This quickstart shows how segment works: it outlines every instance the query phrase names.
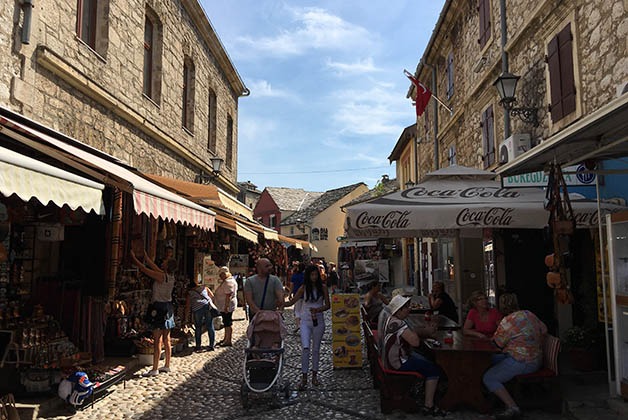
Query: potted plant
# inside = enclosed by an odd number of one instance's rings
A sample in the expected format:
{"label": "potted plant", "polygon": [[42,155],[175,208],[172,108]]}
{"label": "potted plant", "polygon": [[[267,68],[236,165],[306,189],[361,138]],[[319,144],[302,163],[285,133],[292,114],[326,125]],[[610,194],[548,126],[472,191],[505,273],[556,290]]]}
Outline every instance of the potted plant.
{"label": "potted plant", "polygon": [[596,360],[595,353],[597,340],[595,332],[592,330],[577,326],[575,326],[567,330],[564,342],[567,348],[570,361],[573,368],[582,371],[593,371],[596,367]]}

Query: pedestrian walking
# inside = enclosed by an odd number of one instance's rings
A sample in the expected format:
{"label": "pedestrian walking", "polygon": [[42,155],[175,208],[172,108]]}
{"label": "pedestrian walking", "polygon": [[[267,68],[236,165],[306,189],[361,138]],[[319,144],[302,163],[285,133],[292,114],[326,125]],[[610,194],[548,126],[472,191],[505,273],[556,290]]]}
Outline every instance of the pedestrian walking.
{"label": "pedestrian walking", "polygon": [[328,278],[328,284],[330,287],[331,293],[334,294],[336,289],[339,285],[339,275],[337,271],[336,270],[336,265],[333,261],[329,263]]}
{"label": "pedestrian walking", "polygon": [[327,286],[323,284],[319,269],[316,265],[310,265],[305,269],[304,276],[304,284],[285,306],[291,306],[302,298],[301,317],[302,369],[302,379],[298,390],[304,390],[307,386],[308,373],[309,369],[310,349],[312,358],[312,386],[319,386],[318,376],[320,353],[320,348],[323,335],[325,331],[325,322],[323,313],[330,308],[330,300]]}
{"label": "pedestrian walking", "polygon": [[257,274],[246,279],[244,286],[244,291],[246,303],[249,307],[249,323],[258,311],[263,310],[282,310],[284,306],[284,293],[283,286],[279,278],[271,274],[273,266],[269,259],[265,258],[260,258],[256,263]]}
{"label": "pedestrian walking", "polygon": [[215,332],[213,322],[214,316],[218,316],[218,312],[214,303],[214,295],[210,289],[203,285],[197,285],[195,281],[191,279],[186,301],[185,314],[185,319],[188,320],[190,316],[190,311],[192,312],[195,329],[195,351],[201,351],[201,346],[203,327],[204,325],[207,330],[209,338],[209,345],[208,350],[213,352],[215,341]]}
{"label": "pedestrian walking", "polygon": [[[132,249],[131,256],[133,262],[142,272],[153,280],[152,291],[152,302],[150,311],[156,315],[151,326],[153,333],[154,346],[153,363],[153,369],[146,373],[145,376],[156,376],[161,372],[166,373],[170,372],[171,350],[170,330],[175,327],[174,314],[172,302],[172,293],[175,283],[175,275],[178,265],[176,260],[170,259],[164,262],[165,266],[165,270],[157,266],[144,250],[144,261],[150,267],[146,267],[144,263],[139,261]],[[161,354],[162,342],[165,349],[165,365],[161,368],[158,367]]]}
{"label": "pedestrian walking", "polygon": [[[303,285],[304,279],[305,264],[301,262],[298,265],[295,273],[291,276],[290,293],[290,299],[294,296]],[[296,325],[296,329],[295,333],[299,331],[301,318],[301,313],[302,299],[301,299],[295,303],[294,308],[294,313]]]}
{"label": "pedestrian walking", "polygon": [[237,296],[236,296],[238,285],[233,276],[230,272],[228,267],[220,267],[219,274],[220,285],[216,289],[214,294],[217,308],[220,312],[225,329],[224,338],[218,345],[221,346],[232,346],[232,335],[233,313],[235,311],[237,304]]}

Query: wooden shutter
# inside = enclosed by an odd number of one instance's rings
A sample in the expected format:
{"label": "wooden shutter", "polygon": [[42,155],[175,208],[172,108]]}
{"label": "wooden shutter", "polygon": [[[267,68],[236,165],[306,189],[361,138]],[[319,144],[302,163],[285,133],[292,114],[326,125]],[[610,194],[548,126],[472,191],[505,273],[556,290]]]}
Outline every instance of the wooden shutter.
{"label": "wooden shutter", "polygon": [[478,7],[480,20],[479,33],[480,35],[479,40],[480,48],[484,47],[488,41],[490,37],[490,29],[491,25],[490,20],[490,0],[478,0]]}
{"label": "wooden shutter", "polygon": [[493,128],[494,124],[493,109],[491,104],[482,114],[482,135],[483,157],[484,168],[487,168],[495,162],[495,155],[494,132]]}
{"label": "wooden shutter", "polygon": [[576,94],[573,61],[573,40],[571,30],[571,24],[569,24],[553,38],[552,38],[548,45],[548,62],[550,78],[550,97],[551,101],[550,108],[552,120],[554,123],[560,120],[567,115],[575,111],[576,107]]}
{"label": "wooden shutter", "polygon": [[448,100],[453,95],[454,89],[454,85],[453,64],[453,52],[450,52],[447,61],[447,75],[448,85],[447,92]]}

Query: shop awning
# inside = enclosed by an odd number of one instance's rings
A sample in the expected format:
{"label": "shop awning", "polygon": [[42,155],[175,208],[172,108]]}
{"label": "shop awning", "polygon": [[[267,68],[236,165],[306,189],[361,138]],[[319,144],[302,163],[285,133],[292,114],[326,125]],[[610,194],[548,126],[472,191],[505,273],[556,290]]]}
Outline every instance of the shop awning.
{"label": "shop awning", "polygon": [[216,224],[221,227],[230,230],[234,232],[239,236],[252,242],[258,243],[258,233],[242,224],[232,218],[218,214],[216,216]]}
{"label": "shop awning", "polygon": [[7,197],[14,194],[26,201],[35,198],[45,205],[52,202],[59,207],[66,205],[73,210],[81,208],[88,213],[92,211],[100,215],[104,214],[104,206],[102,200],[102,192],[104,185],[84,178],[8,149],[0,147],[0,193]]}
{"label": "shop awning", "polygon": [[[3,116],[0,116],[0,124],[10,129],[1,131],[5,134],[32,147],[38,147],[33,142],[23,137],[24,134],[34,137],[40,142],[62,150],[68,157],[86,166],[105,172],[109,177],[128,184],[129,190],[134,195],[134,206],[137,214],[145,214],[209,230],[214,230],[215,213],[159,186],[127,168],[120,161],[115,158],[72,139],[61,140],[52,136]],[[41,152],[48,153],[47,149],[42,147]],[[67,141],[74,142],[74,146]]]}
{"label": "shop awning", "polygon": [[570,166],[584,161],[588,159],[609,159],[628,156],[628,92],[612,101],[549,138],[512,161],[497,168],[496,173],[503,176],[508,176],[534,172],[542,170],[551,162],[555,161],[562,166]]}
{"label": "shop awning", "polygon": [[298,249],[303,249],[303,247],[302,242],[296,239],[292,238],[282,235],[278,235],[279,240],[283,243],[288,246],[294,246]]}
{"label": "shop awning", "polygon": [[270,240],[279,241],[279,237],[277,232],[274,230],[264,227],[263,228],[263,234],[265,239]]}
{"label": "shop awning", "polygon": [[[468,169],[456,166],[431,173],[427,181],[402,191],[383,196],[369,202],[347,207],[345,225],[349,239],[394,237],[399,238],[453,236],[457,230],[492,228],[540,229],[547,225],[549,214],[544,207],[545,193],[542,189],[532,188],[503,188],[499,182],[482,175],[463,175]],[[591,228],[597,226],[598,216],[596,201],[586,199],[577,194],[570,194],[571,200],[578,228]],[[602,214],[612,213],[625,208],[613,204],[601,203]]]}
{"label": "shop awning", "polygon": [[240,214],[252,220],[253,214],[252,209],[240,202],[234,197],[214,185],[206,185],[150,174],[142,174],[151,179],[151,180],[184,197],[199,204],[206,205],[219,209],[225,209],[236,214]]}

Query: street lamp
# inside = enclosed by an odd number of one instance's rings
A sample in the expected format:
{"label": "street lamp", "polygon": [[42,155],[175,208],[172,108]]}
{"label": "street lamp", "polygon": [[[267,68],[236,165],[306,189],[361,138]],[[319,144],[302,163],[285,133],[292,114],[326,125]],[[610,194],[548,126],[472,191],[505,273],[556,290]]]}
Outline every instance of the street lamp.
{"label": "street lamp", "polygon": [[198,177],[200,183],[206,185],[210,183],[219,176],[223,165],[224,159],[217,157],[212,157],[211,160],[212,174],[206,174],[202,169]]}
{"label": "street lamp", "polygon": [[515,95],[517,84],[520,78],[521,77],[508,72],[503,72],[492,85],[497,89],[500,99],[500,103],[506,112],[509,112],[511,116],[518,117],[525,122],[531,124],[535,127],[539,125],[537,117],[537,108],[533,107],[514,107],[517,101]]}

